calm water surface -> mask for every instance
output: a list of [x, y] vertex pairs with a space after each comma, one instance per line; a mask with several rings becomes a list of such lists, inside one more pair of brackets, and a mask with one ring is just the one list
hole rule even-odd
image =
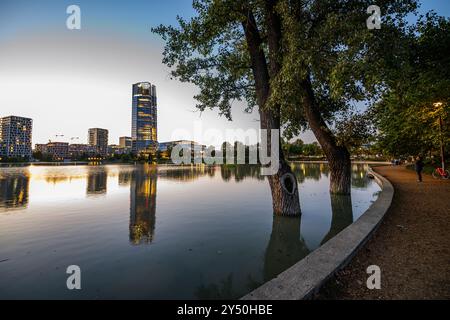
[[[376, 198], [380, 189], [376, 183], [365, 176], [367, 165], [353, 165], [352, 196], [330, 196], [328, 170], [325, 164], [297, 164], [293, 168], [300, 184], [300, 197], [303, 214], [301, 218], [272, 217], [271, 197], [268, 183], [255, 167], [239, 166], [235, 168], [215, 167], [95, 166], [0, 168], [0, 298], [117, 299], [200, 299], [239, 298], [286, 269], [328, 240], [358, 218]], [[66, 287], [66, 268], [70, 265], [80, 265], [82, 290], [69, 291]]]

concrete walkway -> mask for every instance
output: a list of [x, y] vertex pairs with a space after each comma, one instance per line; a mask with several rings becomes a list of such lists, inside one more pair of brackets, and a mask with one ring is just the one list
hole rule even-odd
[[[450, 181], [435, 180], [430, 176], [424, 175], [424, 183], [418, 183], [415, 173], [403, 167], [382, 166], [373, 169], [387, 178], [393, 184], [395, 191], [393, 202], [383, 222], [372, 238], [352, 260], [348, 266], [341, 271], [324, 286], [315, 298], [322, 299], [450, 299]], [[371, 265], [378, 265], [381, 270], [381, 290], [368, 290], [366, 284], [368, 276], [366, 269]]]

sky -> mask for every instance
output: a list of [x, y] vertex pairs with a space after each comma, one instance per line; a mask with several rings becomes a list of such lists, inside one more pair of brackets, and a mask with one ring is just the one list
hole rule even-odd
[[[136, 82], [148, 81], [157, 86], [158, 104], [158, 138], [160, 142], [178, 139], [193, 139], [201, 143], [217, 145], [224, 140], [232, 140], [231, 136], [235, 134], [237, 139], [253, 143], [256, 139], [254, 132], [259, 127], [257, 111], [250, 114], [244, 113], [245, 104], [237, 102], [232, 109], [233, 122], [219, 116], [216, 110], [201, 112], [196, 111], [193, 97], [198, 89], [192, 85], [169, 79], [169, 69], [161, 62], [164, 43], [158, 36], [151, 33], [150, 28], [162, 24], [175, 24], [177, 14], [187, 19], [194, 14], [190, 0], [149, 0], [145, 1], [69, 0], [0, 0], [0, 117], [11, 115], [33, 118], [33, 143], [45, 143], [50, 140], [77, 143], [86, 143], [88, 129], [94, 127], [109, 129], [109, 144], [117, 144], [120, 136], [131, 136], [131, 85]], [[450, 17], [450, 0], [422, 0], [421, 13], [432, 9], [441, 15]], [[81, 30], [69, 30], [66, 26], [66, 8], [74, 3], [81, 8]], [[300, 137], [307, 142], [315, 141], [312, 133], [308, 132]]]

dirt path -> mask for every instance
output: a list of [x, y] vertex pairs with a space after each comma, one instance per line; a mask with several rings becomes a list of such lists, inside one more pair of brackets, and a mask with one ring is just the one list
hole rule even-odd
[[[388, 178], [396, 189], [392, 205], [380, 227], [372, 238], [365, 246], [337, 276], [328, 282], [317, 296], [318, 299], [450, 299], [450, 181], [443, 181], [435, 180], [430, 176], [424, 175], [424, 183], [418, 183], [414, 172], [402, 167], [383, 166], [374, 168], [375, 171]], [[381, 270], [381, 290], [369, 290], [366, 286], [367, 277], [366, 268], [370, 265], [378, 265]]]

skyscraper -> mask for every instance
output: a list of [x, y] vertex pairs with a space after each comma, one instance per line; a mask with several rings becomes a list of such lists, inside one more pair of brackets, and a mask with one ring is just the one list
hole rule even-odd
[[97, 147], [97, 151], [99, 155], [103, 156], [107, 156], [108, 152], [108, 131], [107, 129], [95, 128], [90, 128], [89, 131], [88, 137], [89, 145]]
[[10, 158], [31, 158], [32, 154], [32, 119], [14, 116], [7, 116], [9, 117], [0, 118], [0, 156]]
[[132, 85], [132, 134], [133, 152], [137, 154], [148, 154], [155, 153], [157, 148], [157, 108], [156, 87], [148, 82], [141, 82]]

